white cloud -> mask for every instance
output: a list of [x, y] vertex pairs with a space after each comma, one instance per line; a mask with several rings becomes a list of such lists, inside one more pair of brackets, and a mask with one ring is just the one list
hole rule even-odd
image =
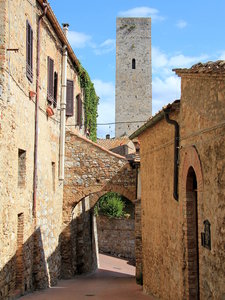
[[96, 48], [94, 51], [96, 55], [100, 55], [108, 53], [114, 50], [116, 46], [116, 40], [114, 39], [108, 39], [106, 40], [98, 46], [94, 47]]
[[198, 62], [201, 62], [206, 60], [210, 57], [209, 56], [204, 54], [199, 56], [184, 56], [183, 54], [179, 54], [172, 57], [170, 57], [169, 62], [169, 66], [174, 67], [180, 67], [184, 68], [185, 67], [189, 67], [194, 64]]
[[83, 48], [87, 46], [90, 46], [92, 38], [91, 37], [91, 36], [84, 33], [73, 31], [68, 31], [68, 39], [70, 43], [73, 48]]
[[153, 73], [163, 73], [168, 75], [168, 70], [170, 73], [172, 68], [176, 68], [183, 67], [181, 68], [189, 67], [194, 64], [198, 62], [207, 60], [209, 57], [208, 55], [204, 54], [197, 56], [186, 56], [182, 54], [167, 54], [157, 47], [152, 46], [152, 57]]
[[204, 54], [197, 56], [186, 56], [182, 54], [174, 54], [166, 53], [157, 47], [152, 47], [152, 58], [153, 80], [152, 84], [153, 96], [152, 104], [153, 106], [153, 114], [160, 110], [162, 106], [175, 100], [180, 98], [180, 78], [176, 76], [172, 70], [174, 68], [187, 68], [192, 66], [192, 65], [201, 61], [203, 62], [209, 59], [208, 55]]
[[187, 22], [183, 20], [179, 20], [176, 24], [177, 27], [181, 29], [185, 28], [188, 24], [187, 23]]
[[164, 20], [164, 17], [160, 16], [158, 10], [150, 7], [142, 6], [143, 7], [138, 7], [124, 11], [120, 11], [118, 14], [119, 16], [124, 17], [151, 17], [152, 21], [160, 21]]
[[152, 102], [152, 106], [153, 114], [160, 110], [163, 106], [174, 101], [175, 100], [180, 98], [180, 78], [175, 76], [176, 75], [172, 75], [164, 79], [162, 79], [159, 77], [154, 78], [152, 83], [153, 93]]

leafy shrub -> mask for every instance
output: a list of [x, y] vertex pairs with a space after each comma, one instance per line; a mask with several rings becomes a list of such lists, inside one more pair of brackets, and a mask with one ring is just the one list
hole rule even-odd
[[102, 214], [107, 216], [110, 218], [119, 218], [124, 216], [124, 212], [125, 204], [121, 196], [120, 196], [116, 193], [110, 192], [105, 195], [101, 197], [95, 208], [95, 214]]

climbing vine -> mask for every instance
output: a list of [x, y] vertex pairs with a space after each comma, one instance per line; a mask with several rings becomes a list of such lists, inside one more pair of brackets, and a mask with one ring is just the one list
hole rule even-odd
[[94, 86], [86, 70], [80, 65], [78, 70], [80, 82], [81, 87], [84, 89], [84, 100], [85, 120], [85, 128], [89, 131], [90, 135], [89, 136], [92, 141], [96, 141], [97, 139], [97, 118], [98, 114], [97, 109], [99, 101], [99, 97], [96, 94]]

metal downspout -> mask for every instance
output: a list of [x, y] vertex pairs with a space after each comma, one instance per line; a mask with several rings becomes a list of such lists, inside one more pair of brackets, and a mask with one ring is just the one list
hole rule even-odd
[[44, 11], [41, 16], [39, 16], [38, 22], [37, 43], [37, 61], [36, 82], [36, 92], [35, 113], [35, 131], [34, 152], [34, 166], [33, 187], [33, 207], [32, 211], [33, 213], [33, 217], [36, 221], [36, 208], [37, 188], [37, 163], [38, 157], [37, 153], [38, 149], [38, 130], [39, 110], [39, 86], [40, 66], [40, 43], [41, 23], [43, 18], [46, 14], [47, 10], [47, 3], [43, 3], [44, 7]]
[[[59, 144], [60, 142], [59, 149], [59, 180], [63, 181], [64, 179], [64, 170], [65, 150], [65, 135], [66, 115], [66, 100], [67, 80], [67, 55], [68, 57], [67, 49], [66, 45], [64, 45], [63, 50], [62, 72], [62, 90], [60, 106], [60, 139]], [[67, 36], [67, 33], [69, 25], [67, 24], [63, 24], [63, 29], [66, 36]]]
[[174, 125], [175, 129], [175, 133], [174, 148], [174, 178], [173, 195], [175, 200], [177, 201], [179, 200], [178, 189], [178, 176], [179, 158], [179, 140], [180, 136], [179, 135], [179, 125], [175, 120], [171, 120], [169, 117], [170, 110], [169, 109], [165, 109], [167, 110], [164, 110], [164, 115], [167, 122], [168, 123]]

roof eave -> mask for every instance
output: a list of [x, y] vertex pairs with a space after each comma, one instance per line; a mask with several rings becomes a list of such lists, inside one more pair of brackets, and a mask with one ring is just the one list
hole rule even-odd
[[[68, 53], [70, 57], [77, 67], [79, 68], [80, 64], [78, 59], [77, 58], [64, 33], [53, 11], [49, 3], [48, 2], [48, 7], [46, 15], [47, 15], [47, 17], [51, 23], [59, 38], [62, 43], [63, 44], [67, 46]], [[42, 0], [37, 0], [38, 2], [44, 10], [44, 5], [42, 4], [46, 1]]]

